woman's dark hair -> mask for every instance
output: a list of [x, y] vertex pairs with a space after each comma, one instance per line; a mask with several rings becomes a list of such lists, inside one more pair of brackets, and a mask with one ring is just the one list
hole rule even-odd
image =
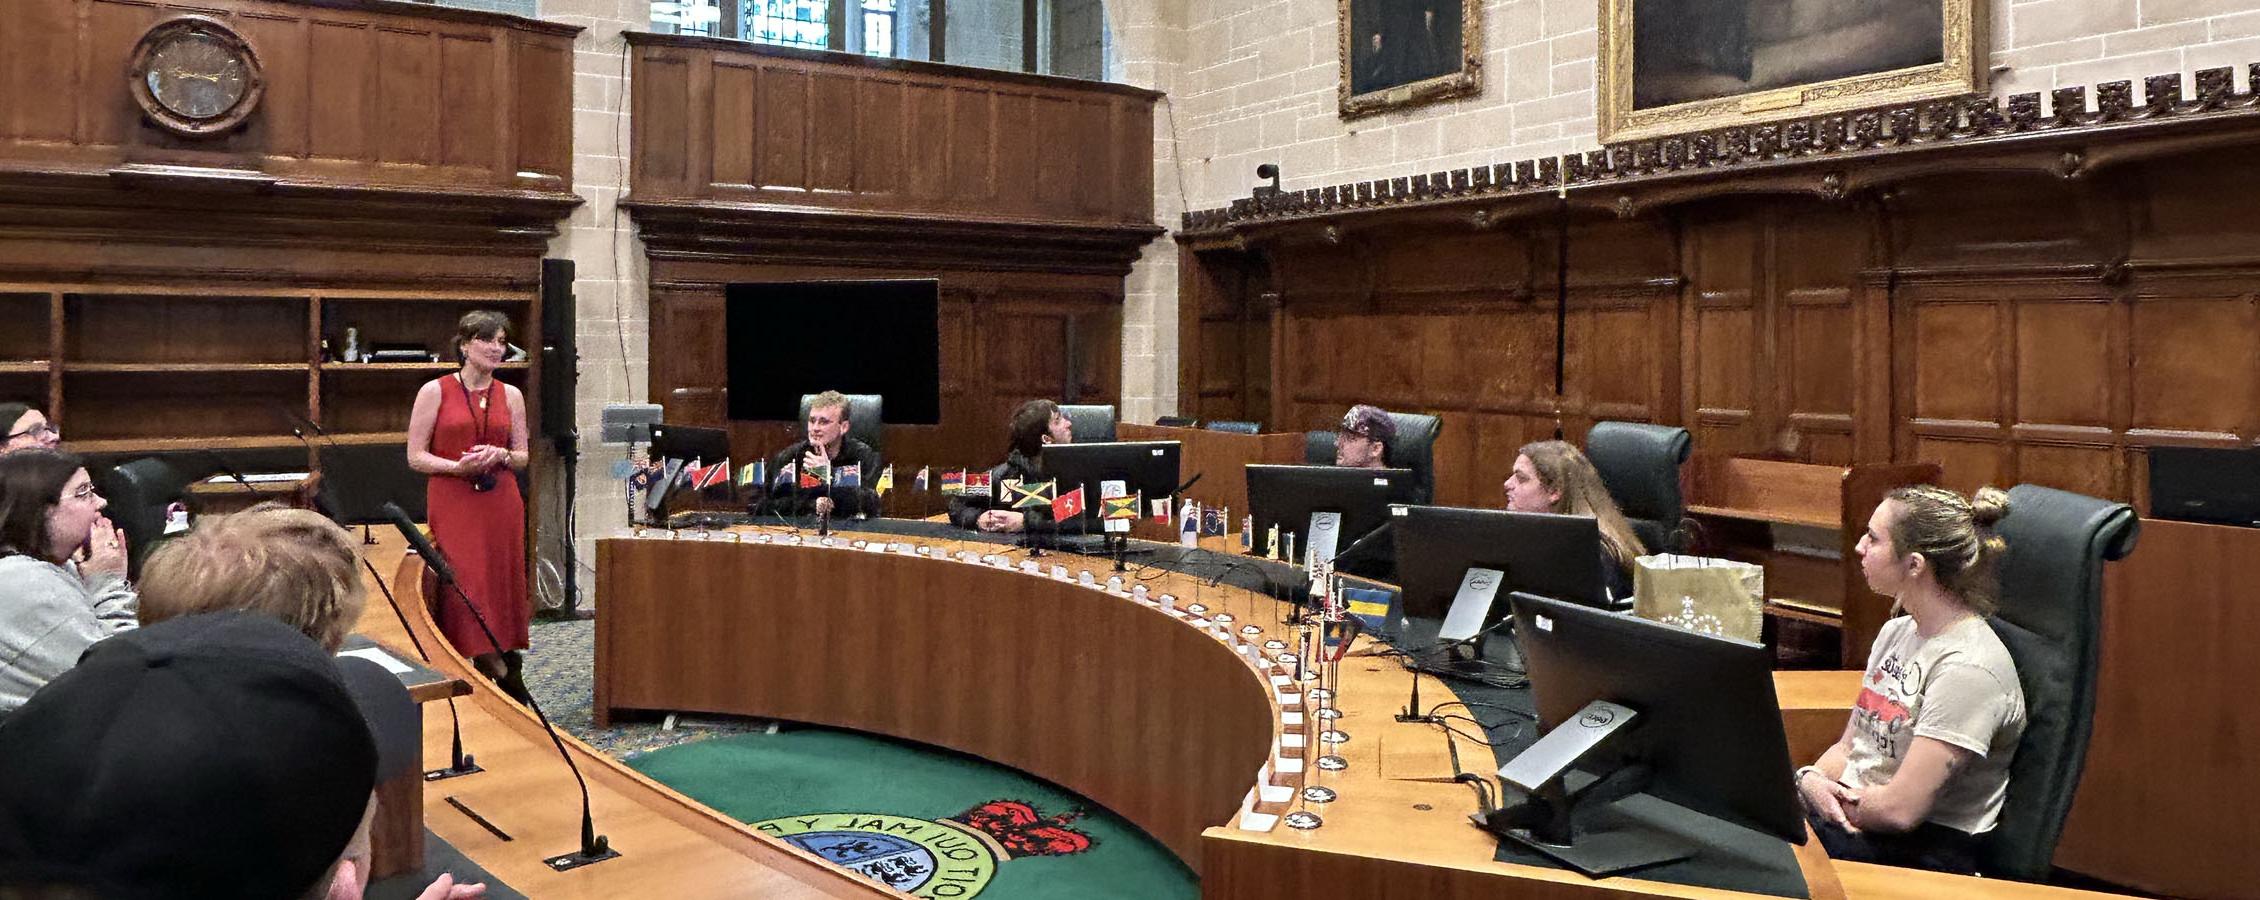
[[464, 359], [463, 346], [473, 340], [501, 335], [507, 332], [510, 324], [508, 319], [503, 313], [493, 310], [482, 309], [470, 311], [461, 317], [451, 345], [458, 363]]
[[1010, 424], [1010, 450], [1030, 459], [1035, 459], [1040, 455], [1045, 445], [1043, 439], [1049, 428], [1051, 417], [1059, 412], [1059, 405], [1050, 399], [1038, 399], [1025, 402], [1014, 412]]
[[10, 402], [0, 402], [0, 437], [13, 430], [15, 422], [36, 408], [28, 403]]
[[85, 464], [76, 454], [34, 447], [0, 456], [0, 556], [21, 554], [56, 563], [62, 562], [51, 550], [48, 532], [48, 514], [55, 507], [66, 484]]

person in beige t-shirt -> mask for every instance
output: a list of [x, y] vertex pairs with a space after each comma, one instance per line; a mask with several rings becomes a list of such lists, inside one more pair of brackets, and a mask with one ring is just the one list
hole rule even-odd
[[1973, 499], [1933, 486], [1910, 486], [1893, 491], [1875, 511], [1857, 547], [1868, 587], [1895, 599], [1906, 614], [1884, 624], [1873, 646], [1860, 693], [1843, 735], [1815, 764], [1799, 770], [1795, 779], [1816, 833], [1834, 858], [1970, 873], [1975, 871], [1980, 837], [1998, 822], [2026, 712], [2015, 664], [1987, 620], [1994, 603], [1993, 570], [2006, 545], [1992, 527], [2007, 511], [2007, 497], [1999, 489], [1982, 488]]

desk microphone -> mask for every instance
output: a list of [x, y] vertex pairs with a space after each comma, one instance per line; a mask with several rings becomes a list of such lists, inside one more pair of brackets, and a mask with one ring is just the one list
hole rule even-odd
[[196, 450], [204, 456], [209, 458], [219, 470], [255, 496], [265, 498], [268, 493], [257, 487], [226, 461], [224, 457], [209, 447], [197, 447]]
[[[585, 781], [558, 734], [537, 701], [529, 695], [524, 701], [534, 712], [579, 786], [582, 810], [580, 847], [577, 851], [545, 859], [544, 863], [552, 871], [560, 872], [620, 856], [619, 852], [611, 848], [606, 838], [595, 833], [589, 795]], [[397, 504], [388, 501], [383, 508], [384, 513], [435, 574], [444, 589], [450, 589], [469, 612], [492, 647], [499, 650], [500, 644], [483, 615], [462, 590], [449, 563], [432, 542]]]
[[[480, 772], [484, 769], [477, 765], [473, 756], [464, 752], [459, 716], [452, 694], [444, 699], [450, 711], [452, 735], [450, 764], [447, 768], [426, 771], [425, 781], [435, 781]], [[395, 613], [413, 648], [423, 662], [430, 664], [432, 660], [409, 625], [405, 615], [388, 584], [364, 556], [362, 563]]]

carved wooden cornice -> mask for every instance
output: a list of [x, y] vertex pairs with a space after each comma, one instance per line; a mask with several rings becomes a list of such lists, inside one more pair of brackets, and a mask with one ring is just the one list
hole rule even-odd
[[[2004, 110], [1998, 98], [1983, 96], [1916, 102], [1874, 110], [1632, 142], [1576, 154], [1299, 190], [1260, 192], [1222, 208], [1183, 213], [1176, 239], [1193, 251], [1244, 249], [1251, 242], [1292, 237], [1339, 242], [1343, 227], [1416, 222], [1484, 228], [1554, 209], [1560, 193], [1574, 207], [1630, 217], [1671, 205], [1727, 195], [1801, 193], [1833, 200], [1923, 175], [1978, 171], [2034, 171], [2072, 180], [2129, 161], [2260, 140], [2260, 93], [2236, 91], [2231, 67], [2197, 71], [2195, 98], [2184, 97], [2179, 74], [2147, 76], [2139, 104], [2130, 80], [2098, 85], [2092, 107], [2085, 86], [2054, 89], [2047, 116], [2039, 93], [2011, 95]], [[2260, 62], [2248, 69], [2260, 84]]]
[[74, 171], [0, 170], [0, 239], [48, 240], [68, 235], [98, 240], [151, 241], [179, 245], [350, 247], [354, 249], [417, 250], [458, 253], [468, 250], [539, 255], [581, 198], [574, 193], [480, 188], [434, 189], [304, 182], [249, 170], [127, 164], [99, 172]]
[[1039, 221], [989, 220], [690, 201], [641, 201], [625, 198], [620, 205], [635, 217], [648, 254], [654, 259], [723, 259], [774, 264], [848, 265], [882, 267], [925, 267], [1127, 276], [1144, 245], [1167, 230], [1151, 224], [1102, 225]]

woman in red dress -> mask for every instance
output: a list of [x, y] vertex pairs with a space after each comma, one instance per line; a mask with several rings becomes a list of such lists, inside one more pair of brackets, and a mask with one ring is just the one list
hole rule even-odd
[[461, 588], [493, 632], [492, 642], [463, 604], [452, 596], [435, 598], [438, 625], [453, 646], [522, 703], [525, 699], [520, 651], [527, 647], [530, 606], [526, 574], [524, 506], [515, 474], [528, 466], [528, 433], [524, 397], [517, 387], [496, 382], [494, 374], [507, 352], [507, 317], [489, 309], [463, 315], [452, 343], [461, 364], [457, 372], [424, 384], [416, 395], [409, 424], [407, 454], [410, 467], [427, 475], [427, 511], [432, 537], [455, 571]]

